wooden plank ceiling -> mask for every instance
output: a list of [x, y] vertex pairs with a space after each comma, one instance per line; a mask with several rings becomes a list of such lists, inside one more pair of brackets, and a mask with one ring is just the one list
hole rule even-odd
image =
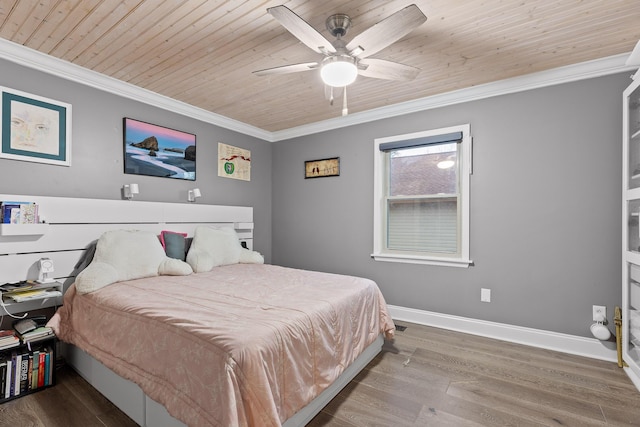
[[330, 106], [317, 71], [264, 77], [254, 76], [251, 71], [295, 63], [318, 61], [321, 57], [301, 43], [265, 11], [269, 7], [285, 4], [329, 39], [334, 40], [325, 28], [325, 19], [333, 13], [347, 13], [354, 23], [344, 40], [350, 39], [391, 14], [412, 3], [417, 4], [429, 19], [425, 24], [372, 57], [404, 63], [422, 69], [417, 78], [410, 82], [397, 82], [361, 77], [348, 89], [349, 111], [353, 113], [534, 72], [629, 52], [640, 38], [640, 0], [486, 0], [348, 1], [278, 0], [274, 1], [160, 0], [1, 0], [0, 5], [0, 37], [89, 69], [268, 131], [276, 131], [341, 116], [341, 100]]

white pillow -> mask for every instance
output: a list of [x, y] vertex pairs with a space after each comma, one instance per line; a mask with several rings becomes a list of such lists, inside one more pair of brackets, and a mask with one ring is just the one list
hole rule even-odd
[[243, 247], [240, 256], [239, 263], [245, 263], [264, 264], [264, 257], [258, 252], [254, 251], [244, 248]]
[[190, 264], [194, 272], [203, 272], [212, 270], [216, 266], [232, 264], [238, 263], [240, 254], [242, 248], [236, 232], [230, 228], [215, 228], [207, 226], [198, 226], [195, 230], [193, 239], [186, 258], [187, 263]]
[[217, 266], [235, 264], [240, 262], [247, 263], [263, 263], [264, 261], [262, 257], [259, 253], [245, 249], [241, 245], [237, 234], [233, 228], [216, 228], [208, 226], [198, 226], [195, 230], [193, 240], [188, 253], [186, 259], [196, 273], [209, 271]]
[[116, 230], [103, 233], [97, 242], [94, 256], [92, 262], [76, 277], [75, 284], [78, 293], [89, 293], [115, 282], [162, 275], [190, 275], [193, 271], [187, 263], [179, 260], [167, 257], [157, 236], [150, 232], [135, 230]]

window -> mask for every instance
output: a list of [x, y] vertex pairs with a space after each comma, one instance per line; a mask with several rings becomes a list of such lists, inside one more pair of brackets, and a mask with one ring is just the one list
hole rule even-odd
[[374, 236], [374, 252], [372, 256], [376, 260], [466, 267], [472, 262], [469, 258], [469, 185], [471, 169], [471, 147], [470, 126], [466, 124], [447, 128], [390, 137], [375, 139]]

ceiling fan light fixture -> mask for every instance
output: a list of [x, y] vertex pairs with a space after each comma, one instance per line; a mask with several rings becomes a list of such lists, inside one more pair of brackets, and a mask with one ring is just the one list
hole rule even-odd
[[332, 56], [323, 60], [323, 64], [320, 71], [323, 82], [328, 85], [334, 87], [344, 87], [350, 85], [356, 80], [358, 73], [358, 69], [355, 63], [355, 58], [348, 56]]
[[441, 169], [447, 169], [452, 167], [455, 165], [455, 161], [448, 159], [449, 160], [444, 160], [437, 163], [437, 167]]

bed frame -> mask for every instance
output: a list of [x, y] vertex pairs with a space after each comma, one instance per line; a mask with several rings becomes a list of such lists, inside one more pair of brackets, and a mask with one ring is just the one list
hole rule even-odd
[[[0, 224], [0, 283], [30, 279], [35, 280], [38, 276], [38, 262], [40, 258], [50, 258], [54, 263], [55, 271], [52, 275], [56, 280], [63, 283], [65, 291], [74, 280], [77, 273], [76, 266], [89, 244], [98, 239], [104, 231], [120, 229], [135, 229], [149, 231], [159, 234], [163, 230], [185, 232], [192, 237], [196, 226], [204, 224], [222, 227], [233, 227], [249, 249], [253, 249], [253, 208], [249, 207], [115, 200], [70, 198], [0, 194], [0, 201], [37, 202], [42, 223], [33, 225], [12, 225]], [[66, 360], [81, 376], [125, 413], [141, 426], [156, 427], [185, 426], [181, 422], [170, 416], [164, 407], [151, 399], [134, 383], [122, 378], [83, 351], [71, 345], [63, 345], [60, 349]], [[381, 351], [383, 340], [380, 336], [331, 386], [309, 404], [284, 423], [285, 427], [304, 426]], [[23, 310], [36, 310], [40, 302], [34, 301], [29, 305], [25, 305]]]
[[[172, 417], [163, 406], [147, 396], [136, 384], [119, 376], [83, 351], [74, 346], [68, 345], [65, 358], [68, 363], [89, 383], [137, 423], [142, 426], [157, 427], [185, 427], [185, 424]], [[284, 423], [282, 427], [298, 427], [306, 425], [316, 415], [381, 351], [383, 339], [380, 335], [377, 340], [366, 349], [343, 373], [330, 387], [326, 389], [308, 405], [303, 408]]]

